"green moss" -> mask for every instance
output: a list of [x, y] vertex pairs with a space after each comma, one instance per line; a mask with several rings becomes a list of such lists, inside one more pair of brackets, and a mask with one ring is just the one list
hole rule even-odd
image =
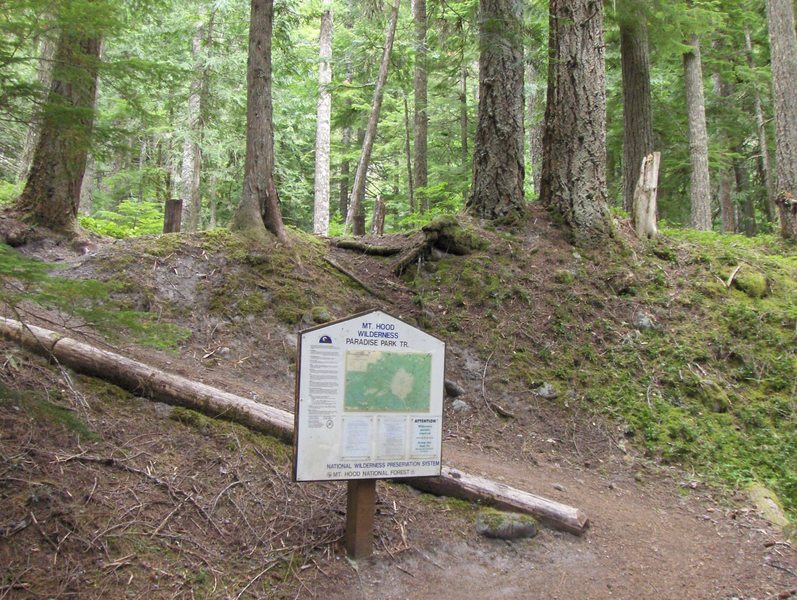
[[256, 432], [238, 424], [209, 417], [193, 410], [181, 407], [175, 407], [170, 414], [171, 419], [197, 430], [226, 444], [229, 450], [236, 450], [240, 448], [239, 441], [243, 440], [252, 445], [277, 462], [287, 462], [291, 454], [290, 447], [274, 437]]
[[138, 254], [145, 254], [160, 258], [168, 257], [180, 251], [186, 244], [185, 235], [180, 233], [167, 233], [169, 234], [152, 235], [135, 238], [132, 242], [132, 246]]
[[314, 306], [311, 310], [311, 318], [314, 323], [322, 324], [330, 321], [332, 318], [328, 309], [324, 306]]
[[575, 275], [572, 271], [568, 270], [559, 270], [553, 275], [553, 280], [557, 283], [564, 285], [568, 285], [572, 284], [575, 280]]
[[743, 292], [748, 296], [752, 298], [763, 298], [769, 293], [769, 286], [765, 275], [756, 271], [750, 271], [740, 270], [734, 279], [733, 284], [735, 287]]
[[465, 255], [482, 250], [486, 250], [490, 243], [473, 229], [462, 225], [456, 217], [449, 215], [440, 217], [429, 223], [422, 228], [425, 232], [437, 232], [436, 246], [442, 250], [457, 255]]

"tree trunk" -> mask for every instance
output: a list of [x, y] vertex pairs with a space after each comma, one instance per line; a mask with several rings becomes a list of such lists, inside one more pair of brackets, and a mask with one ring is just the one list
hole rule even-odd
[[[759, 149], [758, 161], [760, 174], [766, 189], [766, 195], [765, 210], [770, 222], [777, 222], [777, 209], [775, 203], [775, 188], [773, 174], [770, 165], [766, 127], [760, 92], [758, 86], [754, 84], [754, 106]], [[752, 40], [749, 29], [745, 27], [745, 36], [748, 66], [751, 70], [755, 69]]]
[[[468, 113], [467, 90], [468, 68], [464, 58], [464, 50], [461, 57], [460, 80], [460, 95], [459, 99], [460, 111], [460, 145], [462, 173], [466, 173], [469, 165], [469, 124]], [[465, 187], [465, 199], [467, 199], [468, 189]]]
[[[51, 86], [56, 45], [50, 34], [43, 34], [40, 40], [40, 47], [39, 62], [37, 70], [37, 79], [45, 98]], [[23, 181], [28, 177], [33, 157], [39, 138], [41, 127], [41, 115], [34, 115], [32, 120], [29, 124], [18, 171], [18, 181]]]
[[382, 194], [378, 194], [375, 200], [371, 226], [371, 235], [382, 236], [384, 232], [384, 226], [386, 211], [386, 206]]
[[319, 63], [318, 82], [319, 86], [317, 108], [315, 163], [314, 216], [314, 234], [326, 236], [329, 232], [330, 194], [330, 142], [331, 120], [331, 92], [330, 87], [332, 76], [331, 66], [333, 17], [331, 5], [331, 0], [324, 0], [324, 11], [321, 18], [319, 41]]
[[428, 198], [425, 192], [428, 182], [427, 146], [428, 128], [427, 94], [428, 88], [427, 59], [427, 25], [426, 0], [414, 0], [415, 48], [414, 93], [414, 188], [417, 192], [419, 200], [423, 205], [425, 210], [429, 208]]
[[271, 49], [273, 18], [273, 0], [251, 0], [251, 8], [247, 76], [247, 131], [244, 182], [241, 200], [233, 216], [231, 227], [236, 231], [244, 232], [262, 241], [266, 238], [265, 229], [282, 241], [287, 239], [280, 211], [278, 197], [273, 178], [274, 158], [274, 146], [271, 86], [272, 82]]
[[408, 180], [408, 191], [409, 207], [410, 213], [415, 213], [416, 209], [414, 189], [414, 178], [412, 166], [412, 152], [410, 132], [409, 110], [407, 98], [405, 94], [403, 98], [404, 106], [405, 128], [405, 147], [406, 165]]
[[776, 161], [777, 165], [777, 187], [776, 202], [780, 213], [781, 231], [784, 238], [797, 241], [797, 36], [795, 32], [794, 12], [791, 0], [767, 0], [767, 14], [769, 30], [772, 76], [773, 104], [775, 120]]
[[[342, 153], [344, 157], [341, 161], [340, 166], [339, 208], [342, 223], [347, 221], [349, 198], [350, 162], [346, 157], [351, 143], [351, 127], [345, 126], [342, 132]], [[350, 99], [346, 101], [350, 104]]]
[[658, 233], [657, 224], [657, 188], [660, 163], [660, 152], [653, 152], [642, 159], [639, 178], [635, 190], [632, 208], [633, 222], [636, 235], [641, 239], [652, 238], [656, 237]]
[[182, 230], [190, 232], [197, 231], [199, 227], [199, 218], [201, 210], [200, 202], [200, 148], [199, 139], [201, 135], [201, 125], [200, 102], [203, 72], [201, 57], [204, 32], [204, 27], [201, 23], [196, 26], [192, 40], [192, 49], [193, 73], [189, 88], [187, 111], [187, 129], [184, 137], [181, 176], [181, 198], [183, 199]]
[[91, 215], [93, 208], [93, 192], [95, 188], [95, 170], [96, 166], [95, 161], [92, 155], [88, 153], [83, 180], [81, 184], [79, 208], [79, 213], [85, 215]]
[[394, 0], [386, 35], [386, 39], [368, 121], [363, 142], [360, 158], [355, 175], [352, 193], [347, 217], [345, 231], [352, 231], [355, 236], [362, 236], [365, 232], [364, 228], [365, 216], [363, 199], [365, 194], [366, 177], [377, 129], [378, 120], [384, 93], [384, 87], [387, 77], [390, 57], [396, 30], [400, 0]]
[[635, 0], [623, 0], [618, 8], [619, 21], [623, 100], [624, 141], [623, 146], [623, 208], [632, 214], [634, 193], [639, 177], [642, 160], [654, 150], [651, 101], [649, 54], [646, 15], [636, 7]]
[[[733, 177], [732, 166], [726, 165], [720, 160], [718, 176], [718, 197], [721, 213], [722, 232], [727, 233], [734, 233], [736, 229], [736, 209], [732, 200]], [[715, 71], [712, 75], [715, 96], [721, 100], [721, 106], [726, 104], [732, 95], [732, 89], [731, 85], [723, 81], [719, 71]], [[717, 138], [723, 156], [731, 152], [730, 141], [728, 132], [719, 119], [720, 123], [717, 133]], [[720, 42], [716, 40], [713, 43], [715, 48], [720, 48]]]
[[34, 154], [29, 176], [24, 190], [18, 201], [18, 206], [35, 223], [63, 233], [74, 233], [76, 229], [81, 187], [92, 137], [101, 41], [99, 37], [81, 37], [63, 29], [58, 41], [51, 85], [42, 121], [41, 133]]
[[213, 230], [217, 225], [217, 211], [219, 187], [218, 180], [216, 175], [212, 175], [208, 186], [209, 206], [209, 213], [208, 228]]
[[526, 125], [528, 140], [528, 163], [530, 167], [530, 176], [533, 191], [539, 195], [542, 158], [542, 139], [544, 127], [544, 121], [540, 115], [540, 101], [543, 95], [538, 91], [539, 81], [539, 71], [529, 57], [526, 68], [526, 83], [530, 91], [527, 98], [527, 112]]
[[166, 201], [164, 211], [164, 216], [163, 233], [173, 233], [181, 231], [181, 227], [183, 207], [184, 203], [182, 199], [170, 199]]
[[683, 55], [689, 135], [689, 144], [691, 164], [691, 227], [700, 230], [712, 230], [711, 193], [708, 154], [708, 137], [706, 125], [704, 92], [700, 48], [698, 35], [692, 34], [687, 45], [693, 47], [691, 51]]
[[540, 197], [543, 204], [559, 212], [571, 229], [575, 243], [588, 246], [600, 244], [613, 234], [607, 203], [606, 174], [606, 106], [602, 3], [598, 0], [550, 0], [550, 39], [547, 99], [543, 145], [544, 149]]
[[[745, 193], [749, 189], [748, 178], [740, 160], [735, 158], [733, 168], [736, 188], [738, 193], [743, 199], [740, 223], [742, 232], [749, 237], [756, 235], [757, 231], [756, 214], [753, 194]], [[743, 149], [739, 147], [736, 149], [737, 155], [743, 156]]]
[[523, 58], [522, 17], [523, 7], [520, 0], [480, 0], [479, 35], [480, 52], [479, 67], [479, 99], [477, 125], [473, 162], [473, 178], [466, 209], [470, 214], [482, 218], [496, 220], [513, 220], [524, 211], [524, 190], [523, 117], [524, 113], [523, 90], [524, 64]]

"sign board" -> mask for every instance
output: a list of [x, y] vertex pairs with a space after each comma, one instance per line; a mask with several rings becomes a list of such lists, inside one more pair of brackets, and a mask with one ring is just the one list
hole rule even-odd
[[382, 311], [370, 311], [299, 333], [299, 354], [296, 392], [294, 477], [296, 481], [340, 480], [440, 476], [445, 350], [444, 342]]

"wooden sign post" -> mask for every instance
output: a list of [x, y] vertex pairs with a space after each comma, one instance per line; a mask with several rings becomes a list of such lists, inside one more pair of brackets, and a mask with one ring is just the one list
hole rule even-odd
[[294, 481], [346, 480], [348, 488], [346, 526], [346, 548], [352, 559], [366, 558], [372, 554], [376, 479], [435, 477], [441, 474], [441, 451], [445, 346], [444, 342], [382, 311], [371, 311], [304, 331], [299, 334], [294, 441]]
[[375, 508], [375, 498], [376, 480], [348, 480], [347, 485], [346, 540], [345, 540], [347, 555], [354, 560], [370, 557], [373, 550], [373, 535]]

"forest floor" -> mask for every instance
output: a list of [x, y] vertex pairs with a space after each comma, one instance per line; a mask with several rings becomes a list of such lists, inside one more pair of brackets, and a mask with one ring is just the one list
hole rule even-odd
[[[352, 252], [296, 233], [292, 245], [253, 254], [224, 232], [123, 241], [93, 240], [88, 248], [44, 241], [21, 249], [25, 256], [59, 264], [57, 287], [49, 289], [46, 277], [25, 261], [4, 269], [3, 314], [52, 329], [204, 383], [293, 411], [296, 333], [316, 322], [377, 307], [432, 330], [448, 341], [446, 378], [462, 386], [467, 410], [456, 411], [446, 399], [443, 452], [445, 463], [581, 509], [590, 517], [590, 529], [581, 537], [544, 528], [534, 539], [508, 542], [481, 537], [473, 527], [479, 506], [424, 494], [397, 483], [379, 482], [374, 557], [355, 563], [346, 559], [342, 543], [345, 508], [345, 483], [292, 484], [290, 448], [242, 427], [139, 398], [103, 382], [61, 369], [3, 340], [0, 345], [0, 598], [362, 598], [731, 599], [797, 598], [797, 543], [759, 514], [743, 489], [715, 485], [699, 474], [637, 445], [627, 423], [595, 409], [581, 394], [577, 380], [553, 400], [532, 393], [539, 380], [519, 376], [512, 357], [533, 347], [554, 366], [563, 351], [546, 337], [564, 294], [593, 312], [563, 330], [572, 344], [603, 335], [592, 323], [612, 322], [617, 344], [641, 309], [639, 299], [613, 293], [635, 276], [574, 252], [558, 229], [540, 212], [510, 238], [500, 232], [479, 230], [490, 246], [478, 254], [478, 272], [457, 269], [453, 288], [445, 288], [451, 264], [473, 265], [473, 259], [440, 253], [400, 278], [391, 273], [390, 260]], [[668, 267], [667, 278], [688, 284], [694, 265], [675, 261]], [[107, 316], [109, 312], [150, 315], [151, 329]], [[675, 306], [651, 309], [659, 324], [693, 309]], [[625, 240], [633, 255], [645, 250]], [[470, 284], [480, 289], [457, 295]], [[496, 415], [495, 404], [511, 416]]]

